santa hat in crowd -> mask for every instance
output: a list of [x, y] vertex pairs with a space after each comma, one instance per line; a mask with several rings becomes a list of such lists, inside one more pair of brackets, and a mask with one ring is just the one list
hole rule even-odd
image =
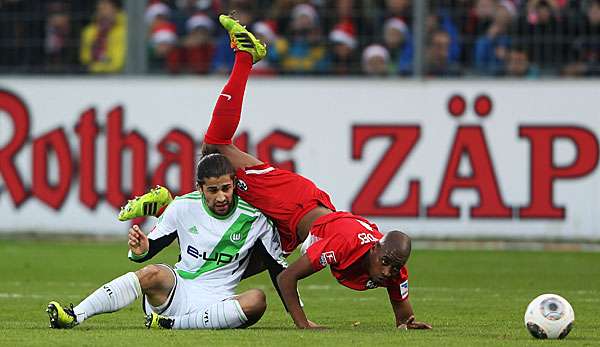
[[187, 31], [190, 32], [194, 30], [199, 28], [203, 28], [209, 31], [212, 31], [214, 27], [214, 24], [210, 17], [202, 13], [197, 13], [192, 16], [187, 20], [186, 25]]
[[509, 0], [503, 0], [501, 1], [500, 2], [500, 6], [504, 7], [508, 12], [511, 16], [511, 17], [515, 17], [517, 14], [517, 10], [516, 6], [514, 2]]
[[353, 49], [357, 46], [356, 34], [356, 30], [354, 24], [349, 21], [344, 21], [339, 23], [338, 23], [330, 33], [328, 38], [334, 43], [338, 43], [343, 44]]
[[362, 56], [362, 61], [363, 65], [367, 63], [370, 59], [377, 57], [381, 57], [384, 61], [388, 62], [390, 58], [390, 56], [388, 50], [383, 46], [379, 44], [371, 44], [364, 49]]
[[275, 21], [269, 20], [259, 21], [253, 24], [253, 31], [257, 34], [263, 36], [266, 40], [271, 42], [277, 40], [277, 29], [276, 31], [277, 25]]
[[292, 9], [291, 14], [292, 19], [295, 19], [301, 16], [306, 16], [310, 19], [312, 20], [313, 24], [317, 22], [318, 18], [318, 14], [314, 7], [308, 4], [303, 3], [297, 5]]
[[145, 20], [147, 24], [151, 24], [158, 16], [163, 16], [167, 17], [170, 15], [171, 11], [169, 7], [165, 4], [161, 2], [155, 2], [150, 4], [147, 8], [145, 12]]
[[177, 37], [175, 25], [166, 22], [162, 23], [156, 25], [152, 30], [151, 35], [151, 41], [153, 45], [163, 44], [164, 43], [169, 44], [173, 44], [177, 41]]
[[394, 29], [398, 31], [399, 31], [406, 36], [407, 35], [409, 31], [408, 27], [405, 22], [405, 21], [397, 17], [393, 17], [388, 19], [384, 22], [384, 32], [388, 30], [389, 29]]

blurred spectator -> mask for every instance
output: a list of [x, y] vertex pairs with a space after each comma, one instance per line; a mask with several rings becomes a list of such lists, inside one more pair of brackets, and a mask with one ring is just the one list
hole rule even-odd
[[281, 64], [282, 72], [290, 74], [298, 74], [302, 73], [313, 74], [326, 72], [327, 64], [326, 55], [327, 51], [322, 41], [318, 15], [315, 9], [311, 6], [307, 4], [299, 4], [294, 7], [291, 14], [291, 22], [287, 45], [280, 47]]
[[356, 55], [357, 42], [355, 25], [349, 20], [340, 23], [329, 33], [329, 39], [332, 45], [331, 54], [331, 66], [330, 73], [337, 75], [344, 75], [355, 74], [359, 72], [358, 67], [358, 63]]
[[44, 2], [37, 1], [15, 0], [0, 0], [0, 66], [4, 66], [6, 71], [13, 72], [39, 72], [43, 61], [45, 6]]
[[164, 22], [155, 24], [150, 35], [150, 48], [151, 52], [150, 57], [150, 67], [151, 71], [165, 71], [176, 72], [179, 67], [178, 37], [177, 36], [174, 24], [167, 22]]
[[513, 4], [509, 0], [504, 0], [495, 3], [493, 19], [490, 23], [484, 35], [478, 36], [475, 46], [474, 56], [475, 67], [480, 74], [485, 75], [497, 75], [502, 72], [507, 53], [510, 43], [509, 31], [512, 20], [516, 10]]
[[411, 0], [385, 0], [385, 6], [387, 15], [391, 17], [398, 17], [406, 19], [406, 18], [410, 17], [411, 13]]
[[95, 14], [92, 22], [84, 28], [81, 38], [80, 57], [81, 62], [90, 72], [97, 73], [114, 73], [122, 71], [124, 67], [126, 55], [126, 43], [127, 29], [126, 18], [117, 0], [98, 0]]
[[393, 17], [385, 20], [383, 27], [383, 43], [390, 55], [389, 69], [391, 73], [406, 75], [412, 73], [412, 65], [413, 53], [412, 38], [408, 27], [403, 20], [397, 17]]
[[154, 27], [166, 23], [170, 23], [171, 11], [170, 7], [163, 3], [159, 1], [157, 2], [153, 2], [148, 5], [144, 14], [145, 20], [146, 23], [150, 32], [154, 31]]
[[573, 40], [570, 52], [573, 61], [566, 65], [563, 71], [564, 75], [572, 77], [577, 76], [600, 76], [600, 0], [592, 0], [585, 3], [585, 16], [580, 20], [582, 23], [582, 29], [578, 36]]
[[214, 20], [220, 12], [220, 8], [217, 4], [221, 1], [203, 0], [177, 0], [175, 9], [171, 11], [170, 19], [176, 26], [178, 36], [181, 37], [187, 34], [187, 23], [189, 19], [197, 13], [201, 13], [205, 14]]
[[[229, 36], [225, 30], [218, 30], [219, 35], [216, 41], [216, 47], [212, 67], [212, 71], [223, 74], [228, 74], [233, 65], [234, 57], [231, 53], [230, 40]], [[255, 4], [253, 2], [244, 0], [234, 0], [229, 2], [228, 10], [224, 13], [234, 13], [234, 17], [243, 25], [251, 25], [255, 20], [254, 8]]]
[[458, 65], [450, 61], [449, 57], [450, 43], [450, 35], [445, 31], [439, 30], [434, 32], [433, 32], [429, 38], [426, 49], [426, 53], [424, 71], [425, 75], [429, 77], [454, 77], [460, 75], [460, 69]]
[[538, 69], [530, 63], [530, 62], [526, 48], [515, 46], [508, 51], [506, 65], [504, 75], [510, 77], [538, 78], [539, 73]]
[[44, 49], [45, 55], [44, 72], [60, 73], [77, 72], [77, 46], [73, 37], [73, 32], [71, 28], [71, 17], [68, 5], [62, 1], [52, 1], [47, 4], [47, 9], [48, 15], [46, 19]]
[[200, 74], [206, 74], [210, 70], [215, 49], [212, 40], [212, 33], [214, 29], [214, 23], [206, 14], [198, 13], [188, 19], [186, 23], [187, 33], [182, 40], [182, 44], [179, 50], [179, 57], [178, 61], [179, 65], [176, 69], [171, 65], [171, 72], [188, 72]]
[[531, 60], [543, 70], [551, 74], [556, 73], [558, 69], [564, 62], [564, 57], [567, 51], [565, 44], [557, 39], [563, 34], [559, 20], [560, 14], [558, 11], [560, 10], [555, 1], [541, 0], [530, 0], [527, 5], [527, 13], [521, 15], [516, 27], [512, 34], [519, 45], [524, 45], [528, 50], [528, 54]]
[[377, 44], [373, 44], [365, 48], [362, 55], [362, 69], [364, 74], [371, 76], [386, 76], [390, 75], [390, 71], [388, 66], [390, 59], [389, 53], [385, 47], [381, 45]]
[[271, 20], [255, 22], [251, 29], [257, 38], [267, 45], [267, 56], [253, 66], [252, 72], [253, 74], [264, 75], [273, 75], [278, 73], [279, 69], [279, 63], [280, 59], [278, 52], [283, 48], [276, 48], [287, 44], [279, 36], [276, 29], [277, 23]]
[[445, 31], [450, 36], [449, 56], [449, 60], [453, 63], [458, 63], [460, 58], [461, 50], [459, 39], [459, 32], [455, 24], [453, 23], [452, 18], [445, 9], [436, 10], [432, 9], [432, 13], [428, 15], [425, 22], [426, 24], [426, 36], [428, 36], [432, 33], [439, 30]]
[[325, 11], [323, 11], [323, 27], [327, 29], [330, 33], [338, 23], [351, 23], [354, 28], [354, 34], [357, 42], [357, 46], [368, 44], [367, 36], [372, 36], [372, 33], [368, 33], [370, 22], [369, 17], [364, 13], [365, 1], [359, 0], [330, 0], [326, 2]]

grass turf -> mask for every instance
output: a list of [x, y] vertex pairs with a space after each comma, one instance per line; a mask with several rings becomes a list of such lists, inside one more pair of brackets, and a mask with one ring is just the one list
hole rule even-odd
[[[597, 314], [600, 301], [600, 253], [468, 251], [439, 251], [415, 250], [409, 263], [411, 299], [418, 320], [427, 321], [435, 327], [430, 331], [399, 331], [394, 328], [392, 312], [384, 289], [356, 292], [336, 284], [326, 269], [302, 281], [300, 289], [310, 319], [329, 328], [323, 331], [302, 331], [294, 329], [265, 273], [240, 283], [240, 291], [258, 286], [267, 292], [269, 306], [262, 320], [251, 329], [223, 331], [149, 331], [145, 329], [139, 301], [116, 313], [100, 315], [71, 330], [50, 330], [44, 309], [50, 300], [76, 304], [101, 285], [126, 272], [137, 270], [141, 266], [126, 259], [126, 243], [81, 241], [47, 242], [49, 241], [0, 241], [0, 250], [3, 260], [0, 264], [0, 346], [25, 345], [116, 345], [143, 346], [163, 345], [258, 346], [317, 346], [407, 345], [414, 346], [481, 346], [598, 345], [600, 341], [600, 319]], [[556, 341], [533, 340], [523, 326], [523, 315], [527, 303], [537, 295], [546, 292], [560, 293], [570, 301], [576, 311], [576, 322], [573, 330], [566, 340]], [[151, 261], [172, 263], [176, 260], [177, 250], [173, 245]]]

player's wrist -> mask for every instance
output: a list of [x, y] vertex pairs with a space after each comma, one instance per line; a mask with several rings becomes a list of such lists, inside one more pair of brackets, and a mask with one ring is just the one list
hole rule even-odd
[[134, 251], [130, 249], [129, 252], [128, 257], [133, 260], [138, 260], [143, 258], [147, 256], [148, 252], [148, 250], [145, 251], [139, 254], [134, 252]]

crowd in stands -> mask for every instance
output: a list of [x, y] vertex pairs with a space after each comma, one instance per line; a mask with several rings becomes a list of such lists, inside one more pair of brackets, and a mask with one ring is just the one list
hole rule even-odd
[[[147, 28], [147, 45], [150, 71], [175, 74], [215, 74], [228, 72], [233, 63], [228, 36], [218, 23], [218, 14], [235, 11], [235, 16], [268, 45], [268, 56], [256, 65], [253, 73], [267, 75], [350, 75], [411, 76], [414, 71], [415, 40], [413, 10], [415, 0], [150, 0], [143, 17]], [[503, 76], [534, 78], [541, 76], [600, 76], [600, 0], [426, 0], [427, 15], [422, 19], [423, 54], [422, 61], [423, 75], [428, 77]], [[3, 72], [118, 73], [124, 70], [127, 45], [127, 18], [120, 0], [74, 1], [60, 1], [0, 0], [0, 68]]]

